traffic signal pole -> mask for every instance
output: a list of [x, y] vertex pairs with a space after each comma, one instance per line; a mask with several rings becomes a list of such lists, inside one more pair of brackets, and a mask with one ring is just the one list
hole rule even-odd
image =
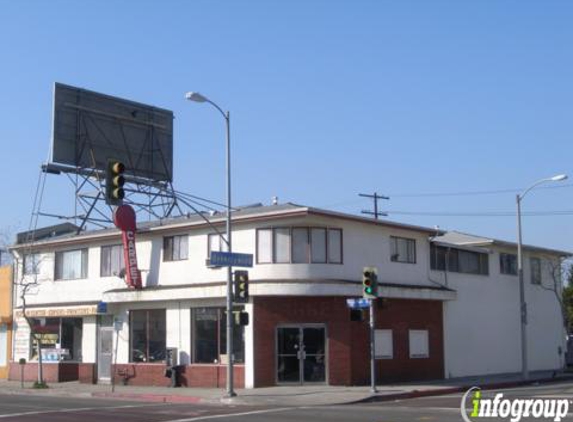
[[378, 295], [378, 279], [377, 275], [378, 271], [376, 267], [363, 267], [362, 278], [363, 298], [369, 300], [370, 322], [370, 347], [371, 379], [371, 392], [373, 393], [377, 392], [376, 385], [375, 360], [375, 306]]
[[369, 299], [370, 305], [370, 361], [371, 366], [370, 370], [371, 374], [371, 393], [377, 393], [376, 384], [375, 361], [375, 303], [376, 299]]

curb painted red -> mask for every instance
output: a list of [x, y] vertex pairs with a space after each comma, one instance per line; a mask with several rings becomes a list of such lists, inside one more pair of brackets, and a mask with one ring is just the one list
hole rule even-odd
[[442, 389], [420, 390], [415, 390], [410, 392], [390, 394], [380, 395], [375, 395], [349, 403], [350, 404], [357, 403], [380, 402], [408, 399], [423, 397], [438, 396], [452, 394], [460, 392], [464, 392], [477, 385], [482, 390], [488, 390], [510, 388], [529, 385], [564, 382], [573, 380], [573, 375], [569, 376], [556, 378], [549, 378], [524, 381], [510, 381], [487, 384], [481, 386], [478, 384], [474, 384], [456, 387], [446, 387]]
[[144, 393], [139, 394], [135, 393], [107, 393], [95, 392], [90, 395], [96, 398], [107, 398], [123, 400], [129, 400], [150, 402], [171, 403], [200, 403], [206, 400], [203, 398], [194, 396], [176, 395], [164, 395]]

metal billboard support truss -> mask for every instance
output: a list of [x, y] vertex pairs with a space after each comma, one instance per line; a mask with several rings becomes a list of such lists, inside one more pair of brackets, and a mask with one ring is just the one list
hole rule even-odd
[[[157, 220], [194, 214], [204, 216], [205, 213], [217, 212], [225, 207], [219, 203], [175, 190], [171, 182], [144, 181], [127, 175], [126, 179], [124, 204], [132, 205], [138, 216], [138, 221]], [[83, 230], [90, 225], [101, 228], [109, 227], [113, 222], [111, 217], [113, 208], [105, 202], [105, 178], [103, 172], [93, 169], [71, 168], [52, 163], [42, 165], [43, 172], [49, 174], [65, 174], [73, 187], [75, 194], [75, 212], [71, 215], [63, 215], [38, 211], [38, 215], [66, 220], [71, 220], [79, 227], [78, 232]]]

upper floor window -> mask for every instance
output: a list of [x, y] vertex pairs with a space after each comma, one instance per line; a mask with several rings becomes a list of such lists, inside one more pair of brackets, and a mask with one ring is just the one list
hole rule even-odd
[[213, 252], [218, 252], [225, 251], [226, 244], [225, 240], [226, 236], [224, 234], [223, 236], [217, 233], [213, 233], [208, 235], [208, 252], [207, 256], [210, 257], [210, 253]]
[[531, 282], [532, 284], [536, 284], [540, 285], [542, 280], [541, 265], [541, 261], [540, 259], [535, 257], [531, 257], [530, 260]]
[[101, 246], [101, 252], [100, 275], [102, 277], [116, 276], [119, 275], [122, 269], [125, 268], [124, 260], [123, 247], [122, 245], [111, 245], [107, 246]]
[[342, 264], [342, 230], [318, 227], [279, 227], [281, 228], [257, 229], [257, 263], [319, 263]]
[[56, 252], [55, 257], [55, 280], [83, 279], [87, 277], [88, 259], [88, 249], [80, 249], [74, 250]]
[[489, 272], [488, 267], [488, 255], [485, 253], [470, 251], [442, 246], [438, 246], [433, 243], [431, 245], [431, 257], [430, 262], [432, 270], [446, 270], [452, 272], [467, 273], [471, 274], [488, 275]]
[[24, 255], [24, 266], [23, 264], [24, 271], [24, 275], [36, 275], [40, 273], [40, 268], [41, 255], [38, 253], [32, 253]]
[[188, 235], [175, 235], [177, 236], [164, 237], [163, 242], [163, 261], [171, 261], [184, 260], [188, 259]]
[[517, 256], [513, 254], [500, 253], [500, 270], [501, 274], [517, 275]]
[[391, 248], [391, 261], [395, 262], [408, 263], [416, 263], [416, 244], [414, 239], [403, 238], [391, 236], [390, 238]]

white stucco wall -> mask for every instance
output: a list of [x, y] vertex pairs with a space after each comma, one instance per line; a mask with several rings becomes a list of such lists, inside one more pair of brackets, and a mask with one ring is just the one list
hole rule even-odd
[[[448, 273], [448, 285], [457, 291], [457, 300], [444, 302], [445, 364], [445, 377], [455, 377], [499, 373], [521, 372], [521, 341], [518, 280], [518, 276], [500, 274], [499, 263], [499, 250], [493, 249], [489, 256], [489, 276]], [[529, 268], [529, 253], [524, 254], [524, 276], [525, 294], [529, 314], [527, 330], [528, 341], [527, 345], [529, 371], [561, 369], [562, 357], [558, 353], [558, 348], [565, 350], [564, 337], [559, 306], [553, 293], [531, 284]], [[543, 285], [548, 285], [554, 283], [545, 266], [542, 276]], [[444, 280], [444, 273], [432, 271], [433, 277]]]
[[[426, 233], [379, 226], [341, 219], [328, 219], [312, 216], [286, 219], [270, 224], [248, 224], [236, 226], [233, 237], [234, 251], [255, 254], [255, 266], [249, 270], [251, 280], [308, 279], [339, 279], [360, 281], [363, 266], [373, 266], [379, 267], [379, 281], [406, 284], [431, 284], [428, 280], [429, 265], [428, 256], [429, 247]], [[343, 264], [256, 264], [256, 227], [281, 227], [302, 226], [339, 228], [343, 230]], [[226, 270], [206, 268], [208, 234], [214, 231], [205, 228], [196, 230], [180, 229], [166, 234], [188, 234], [189, 259], [178, 261], [163, 261], [163, 233], [138, 236], [137, 247], [138, 263], [142, 273], [145, 286], [191, 284], [195, 283], [222, 282], [226, 280]], [[93, 241], [86, 245], [68, 246], [56, 246], [55, 251], [61, 251], [88, 247], [88, 278], [76, 280], [54, 280], [54, 249], [43, 252], [40, 264], [40, 273], [37, 278], [39, 285], [26, 297], [29, 305], [53, 303], [96, 302], [102, 300], [103, 292], [126, 287], [124, 281], [115, 276], [100, 277], [101, 246], [121, 243], [118, 233], [117, 240]], [[416, 239], [416, 264], [390, 262], [390, 235]]]
[[82, 341], [82, 362], [87, 363], [95, 363], [97, 360], [97, 346], [95, 348], [94, 345], [97, 345], [97, 317], [95, 316], [83, 316]]
[[[445, 376], [452, 377], [494, 373], [518, 372], [521, 368], [520, 348], [518, 280], [516, 276], [500, 275], [499, 267], [499, 248], [490, 247], [488, 276], [450, 273], [445, 277], [443, 272], [430, 271], [428, 232], [368, 224], [350, 219], [312, 216], [284, 218], [272, 221], [236, 225], [233, 232], [234, 251], [255, 254], [255, 265], [249, 271], [252, 295], [325, 295], [356, 296], [360, 294], [361, 271], [364, 266], [378, 266], [380, 282], [429, 286], [446, 285], [456, 292], [445, 294], [428, 289], [416, 291], [409, 289], [381, 290], [383, 296], [444, 300], [444, 326]], [[124, 321], [119, 333], [117, 363], [127, 363], [129, 359], [128, 309], [166, 308], [167, 328], [167, 347], [178, 347], [183, 362], [191, 356], [190, 308], [197, 306], [224, 306], [226, 270], [206, 268], [208, 234], [214, 230], [182, 228], [164, 233], [158, 231], [140, 235], [137, 242], [138, 261], [146, 287], [188, 285], [218, 282], [222, 284], [203, 286], [192, 290], [168, 289], [104, 293], [111, 290], [126, 289], [124, 281], [116, 277], [100, 277], [100, 246], [120, 243], [119, 233], [115, 239], [93, 240], [86, 244], [89, 248], [88, 278], [81, 280], [54, 280], [54, 250], [76, 249], [83, 246], [59, 246], [46, 250], [40, 265], [39, 284], [27, 297], [29, 306], [67, 306], [71, 304], [96, 303], [104, 299], [112, 304], [109, 311]], [[343, 264], [256, 264], [256, 228], [295, 226], [326, 227], [343, 229]], [[530, 284], [529, 255], [527, 251], [524, 259], [526, 298], [529, 305], [528, 347], [531, 370], [560, 368], [559, 346], [565, 348], [559, 309], [552, 293]], [[189, 257], [186, 261], [163, 262], [163, 235], [189, 234]], [[390, 236], [416, 239], [416, 264], [390, 262]], [[82, 347], [85, 362], [94, 362], [96, 358], [96, 317], [85, 317]], [[251, 324], [246, 331], [246, 386], [252, 385], [254, 378]], [[314, 280], [355, 280], [357, 285], [319, 283]], [[265, 280], [282, 280], [281, 284], [262, 283]], [[543, 275], [544, 284], [549, 282], [549, 275], [546, 270]]]

